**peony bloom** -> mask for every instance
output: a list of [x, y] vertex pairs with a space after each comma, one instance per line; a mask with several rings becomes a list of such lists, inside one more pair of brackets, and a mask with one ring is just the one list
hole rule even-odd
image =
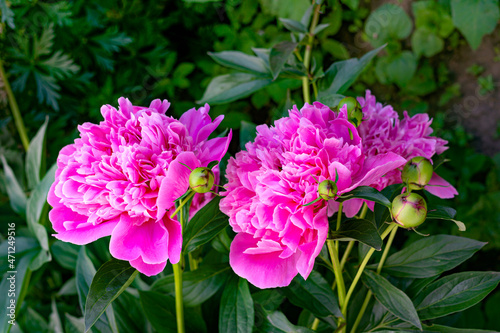
[[[80, 245], [86, 244], [111, 234], [110, 251], [115, 258], [129, 261], [132, 266], [148, 276], [157, 274], [163, 270], [168, 259], [173, 263], [179, 262], [182, 243], [181, 225], [176, 218], [171, 219], [170, 215], [175, 208], [174, 201], [187, 191], [190, 171], [181, 162], [193, 168], [206, 165], [213, 161], [222, 159], [227, 149], [231, 136], [206, 140], [222, 120], [223, 116], [217, 117], [213, 122], [208, 114], [209, 106], [189, 110], [178, 120], [165, 115], [170, 103], [166, 101], [154, 100], [149, 107], [133, 106], [128, 99], [120, 98], [118, 110], [108, 104], [100, 109], [105, 120], [98, 124], [86, 123], [79, 126], [80, 138], [60, 151], [57, 162], [58, 168], [48, 196], [48, 202], [53, 207], [49, 216], [58, 239]], [[194, 201], [198, 204], [193, 209], [199, 209], [210, 196], [197, 194]], [[217, 179], [220, 171], [214, 169]]]
[[338, 193], [342, 194], [362, 185], [372, 184], [387, 172], [403, 165], [406, 160], [391, 152], [365, 158], [361, 140], [356, 128], [347, 120], [347, 108], [342, 108], [338, 115], [325, 105], [316, 102], [312, 105], [306, 104], [300, 111], [295, 107], [289, 111], [289, 116], [276, 121], [274, 127], [263, 125], [257, 127], [257, 136], [254, 142], [245, 144], [247, 151], [238, 152], [235, 158], [231, 158], [226, 169], [228, 181], [225, 194], [220, 205], [222, 211], [229, 216], [230, 225], [237, 234], [232, 242], [230, 252], [230, 264], [235, 272], [259, 288], [266, 288], [287, 286], [298, 273], [307, 278], [327, 237], [328, 230], [327, 207], [332, 200], [327, 202], [322, 200], [308, 206], [303, 206], [318, 198], [318, 184], [326, 179], [335, 180], [338, 172]]
[[[420, 114], [410, 117], [405, 110], [402, 120], [390, 105], [385, 106], [376, 102], [376, 98], [367, 89], [365, 98], [358, 97], [358, 101], [361, 105], [364, 117], [362, 122], [358, 129], [359, 134], [362, 139], [365, 153], [367, 157], [371, 157], [390, 152], [397, 154], [408, 160], [421, 155], [429, 160], [436, 154], [442, 154], [446, 149], [447, 141], [440, 138], [431, 136], [433, 131], [431, 127], [432, 121], [427, 114]], [[429, 192], [442, 198], [451, 198], [458, 193], [453, 186], [434, 173], [429, 183], [425, 188]], [[379, 191], [390, 185], [401, 183], [401, 169], [394, 169], [370, 185]], [[353, 199], [345, 202], [344, 206], [347, 216], [355, 216], [361, 207], [363, 200]], [[373, 202], [368, 202], [369, 206], [373, 209]]]

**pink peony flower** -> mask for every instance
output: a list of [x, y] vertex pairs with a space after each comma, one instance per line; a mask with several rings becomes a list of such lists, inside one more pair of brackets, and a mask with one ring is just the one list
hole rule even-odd
[[[364, 151], [367, 157], [371, 157], [390, 152], [400, 155], [408, 161], [414, 157], [421, 156], [430, 159], [436, 154], [442, 154], [446, 149], [447, 141], [437, 137], [430, 136], [433, 131], [431, 127], [432, 119], [426, 114], [418, 114], [410, 118], [405, 110], [403, 119], [399, 119], [399, 114], [389, 105], [385, 106], [376, 102], [376, 98], [367, 89], [365, 98], [359, 96], [357, 100], [361, 104], [364, 117], [362, 122], [358, 129], [359, 134], [362, 138]], [[442, 198], [451, 198], [458, 193], [453, 186], [434, 173], [433, 177], [425, 189], [431, 193]], [[370, 185], [379, 191], [390, 185], [401, 183], [401, 169], [394, 169]], [[348, 217], [356, 216], [364, 201], [360, 199], [352, 199], [344, 203], [344, 211]], [[368, 206], [373, 210], [374, 203], [367, 201]], [[333, 211], [338, 210], [338, 205], [332, 207]]]
[[[383, 107], [381, 103], [377, 103], [375, 98], [368, 89], [365, 98], [359, 97], [358, 100], [362, 106], [364, 116], [363, 121], [358, 129], [359, 133], [363, 140], [363, 145], [367, 156], [373, 156], [390, 152], [396, 153], [404, 158], [408, 161], [414, 157], [421, 156], [430, 159], [436, 154], [441, 154], [449, 147], [446, 147], [447, 141], [440, 138], [431, 136], [433, 131], [431, 127], [432, 121], [427, 114], [417, 114], [410, 118], [405, 110], [403, 119], [399, 119], [399, 114], [389, 105]], [[456, 190], [451, 185], [435, 174], [426, 190], [443, 198], [450, 198], [457, 194]], [[401, 183], [401, 169], [395, 169], [372, 185], [380, 191], [387, 186], [392, 184]]]
[[[181, 225], [176, 218], [169, 219], [175, 207], [174, 201], [188, 190], [189, 170], [181, 162], [191, 167], [207, 166], [211, 161], [220, 160], [227, 150], [231, 136], [206, 140], [222, 120], [223, 116], [217, 117], [213, 122], [208, 114], [209, 106], [189, 110], [178, 120], [165, 115], [170, 103], [166, 101], [154, 100], [149, 107], [133, 106], [128, 99], [120, 98], [118, 110], [108, 104], [100, 109], [104, 119], [100, 124], [85, 123], [79, 127], [80, 138], [60, 151], [55, 180], [49, 191], [48, 202], [53, 207], [49, 216], [58, 239], [80, 245], [86, 244], [111, 234], [110, 251], [115, 258], [129, 261], [132, 266], [148, 276], [157, 274], [163, 270], [168, 259], [173, 263], [179, 262], [182, 243]], [[197, 195], [194, 200], [197, 204], [194, 210], [206, 203], [209, 196]], [[217, 180], [220, 172], [215, 168]]]
[[254, 142], [245, 144], [247, 151], [238, 152], [235, 158], [231, 158], [226, 171], [228, 180], [225, 195], [220, 204], [221, 210], [229, 216], [230, 225], [237, 234], [232, 242], [230, 252], [230, 264], [235, 272], [259, 288], [266, 288], [287, 286], [298, 273], [307, 278], [326, 239], [328, 231], [327, 202], [322, 200], [312, 205], [304, 206], [318, 197], [317, 189], [318, 183], [326, 179], [334, 180], [338, 172], [338, 193], [342, 194], [362, 185], [372, 184], [385, 173], [404, 164], [406, 160], [391, 152], [366, 158], [363, 152], [361, 139], [356, 129], [347, 119], [346, 106], [337, 115], [328, 107], [316, 101], [313, 105], [306, 104], [300, 111], [295, 107], [289, 111], [289, 116], [276, 121], [274, 128], [263, 125], [257, 127], [257, 136]]

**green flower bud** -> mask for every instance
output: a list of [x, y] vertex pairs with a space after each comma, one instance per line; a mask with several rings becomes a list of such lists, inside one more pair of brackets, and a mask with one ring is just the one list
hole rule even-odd
[[423, 197], [418, 194], [414, 193], [405, 193], [397, 196], [392, 202], [391, 213], [394, 220], [399, 224], [406, 228], [413, 228], [418, 226], [424, 222], [426, 218], [427, 214], [427, 206], [426, 202]]
[[338, 190], [337, 186], [335, 182], [330, 180], [323, 180], [318, 186], [318, 193], [321, 199], [327, 200], [334, 199], [337, 194]]
[[412, 159], [404, 166], [402, 173], [402, 179], [403, 183], [407, 184], [410, 190], [420, 190], [424, 188], [429, 182], [432, 177], [433, 173], [433, 166], [429, 160], [423, 157], [419, 156]]
[[191, 173], [189, 177], [189, 185], [192, 190], [198, 193], [205, 193], [209, 192], [212, 188], [214, 184], [215, 179], [214, 174], [211, 169], [203, 167], [195, 168]]
[[338, 107], [339, 109], [343, 107], [344, 103], [345, 104], [347, 105], [348, 119], [355, 127], [358, 127], [361, 123], [363, 118], [363, 114], [360, 103], [354, 98], [352, 97], [345, 97], [339, 102]]

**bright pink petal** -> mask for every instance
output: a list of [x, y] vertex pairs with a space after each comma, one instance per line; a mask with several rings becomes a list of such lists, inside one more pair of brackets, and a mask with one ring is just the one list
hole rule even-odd
[[189, 188], [189, 176], [191, 172], [187, 167], [181, 164], [182, 163], [186, 165], [193, 170], [201, 165], [193, 152], [182, 152], [175, 160], [171, 162], [168, 168], [166, 176], [161, 183], [158, 195], [157, 206], [158, 211], [157, 219], [162, 219], [168, 209], [170, 209], [174, 207], [175, 200], [182, 196]]
[[289, 285], [293, 278], [297, 275], [298, 271], [296, 267], [297, 259], [298, 255], [293, 255], [285, 259], [280, 258], [281, 251], [276, 251], [260, 254], [245, 254], [246, 249], [256, 248], [259, 240], [251, 235], [246, 233], [238, 233], [235, 237], [231, 244], [230, 253], [230, 264], [236, 274], [246, 279], [251, 283], [261, 289], [266, 288], [283, 287]]
[[438, 175], [435, 172], [425, 189], [432, 194], [441, 198], [446, 199], [454, 198], [453, 197], [458, 194], [457, 190], [449, 183]]
[[130, 260], [130, 262], [131, 266], [135, 268], [142, 273], [148, 276], [152, 276], [161, 273], [164, 269], [166, 265], [166, 262], [161, 263], [157, 264], [148, 264], [143, 261], [141, 257], [138, 257], [138, 258], [134, 260]]
[[199, 157], [202, 165], [205, 165], [213, 161], [219, 161], [223, 158], [227, 151], [232, 138], [232, 130], [230, 130], [228, 136], [226, 137], [215, 138], [210, 140], [205, 143], [203, 147], [203, 151]]
[[356, 199], [351, 199], [344, 202], [343, 205], [343, 211], [348, 218], [352, 218], [353, 217], [358, 213], [362, 206], [364, 201], [362, 199], [354, 198]]
[[137, 221], [126, 214], [122, 214], [120, 221], [111, 236], [110, 247], [110, 251], [113, 257], [122, 260], [134, 260], [140, 256], [145, 263], [156, 264], [166, 262], [169, 258], [168, 244], [169, 242], [169, 233], [163, 223], [150, 220], [137, 225]]
[[79, 245], [84, 245], [92, 242], [100, 238], [111, 235], [118, 222], [118, 218], [100, 223], [95, 225], [89, 222], [87, 217], [74, 212], [70, 209], [64, 206], [59, 206], [49, 211], [49, 218], [52, 223], [54, 230], [58, 233], [53, 235], [62, 241], [69, 242]]
[[379, 180], [382, 176], [388, 172], [405, 164], [406, 160], [400, 156], [394, 153], [390, 152], [389, 153], [377, 155], [372, 157], [367, 158], [364, 163], [361, 171], [359, 172], [357, 177], [353, 180], [353, 184], [348, 188], [342, 191], [342, 193], [348, 192], [360, 186], [367, 186], [374, 183]]

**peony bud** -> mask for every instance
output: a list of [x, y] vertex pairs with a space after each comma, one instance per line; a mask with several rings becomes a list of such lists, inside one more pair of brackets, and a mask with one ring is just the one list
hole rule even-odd
[[427, 212], [427, 206], [426, 202], [423, 197], [418, 194], [414, 193], [405, 193], [397, 196], [392, 202], [391, 213], [394, 220], [399, 224], [406, 228], [413, 228], [418, 226], [424, 222], [426, 218]]
[[205, 193], [209, 192], [212, 188], [214, 184], [215, 177], [213, 171], [208, 168], [202, 167], [198, 167], [192, 171], [189, 177], [189, 185], [192, 190], [198, 193]]
[[432, 177], [433, 173], [433, 166], [429, 160], [421, 156], [410, 159], [404, 167], [402, 173], [402, 179], [403, 183], [407, 184], [410, 190], [420, 190], [424, 188], [429, 182]]
[[338, 190], [337, 186], [335, 182], [330, 180], [323, 180], [318, 186], [318, 193], [321, 199], [328, 200], [333, 199], [336, 197]]
[[345, 97], [339, 102], [338, 106], [339, 110], [345, 104], [347, 105], [348, 119], [349, 121], [357, 127], [361, 124], [363, 118], [363, 114], [360, 103], [354, 98], [352, 97]]

